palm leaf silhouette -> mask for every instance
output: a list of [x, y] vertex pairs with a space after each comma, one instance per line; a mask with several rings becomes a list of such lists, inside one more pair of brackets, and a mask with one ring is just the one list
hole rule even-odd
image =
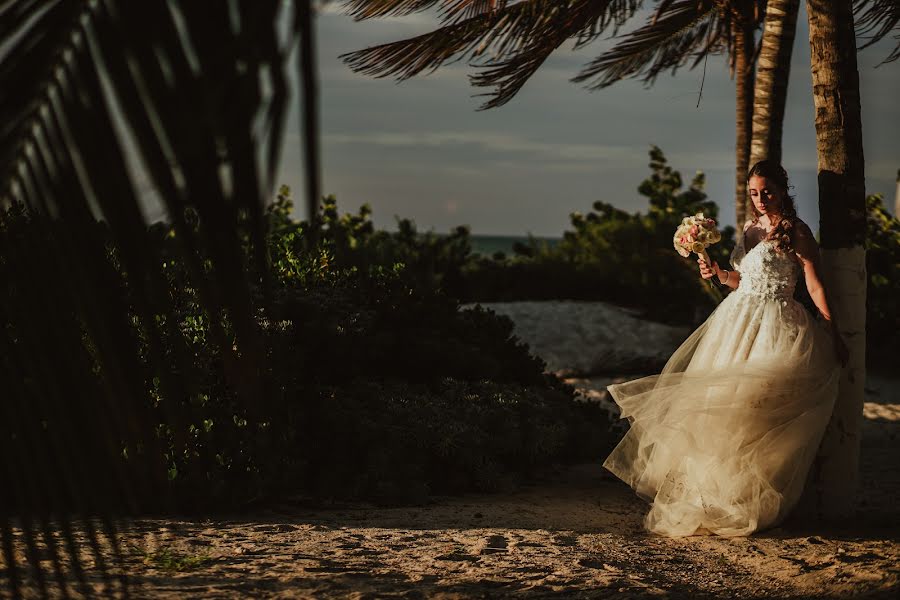
[[604, 88], [626, 77], [641, 77], [645, 84], [652, 84], [660, 73], [671, 69], [673, 74], [690, 59], [694, 59], [691, 69], [709, 53], [731, 49], [732, 13], [728, 10], [721, 10], [720, 3], [712, 0], [684, 0], [676, 2], [663, 2], [648, 23], [627, 35], [611, 49], [589, 63], [572, 81], [579, 82], [595, 79], [588, 89]]
[[[141, 193], [143, 173], [161, 198], [202, 305], [212, 315], [225, 315], [234, 331], [234, 344], [215, 318], [210, 331], [224, 354], [227, 378], [249, 409], [266, 397], [259, 368], [264, 349], [253, 318], [249, 271], [266, 280], [264, 205], [273, 190], [287, 102], [286, 68], [290, 51], [300, 39], [309, 208], [317, 205], [319, 183], [311, 3], [261, 0], [252, 3], [132, 2], [121, 0], [1, 0], [0, 15], [0, 204], [7, 211], [0, 223], [0, 268], [9, 283], [0, 303], [0, 462], [5, 483], [0, 498], [0, 539], [7, 586], [17, 598], [27, 576], [45, 598], [52, 582], [39, 557], [49, 557], [53, 579], [65, 598], [72, 577], [84, 596], [95, 589], [80, 563], [85, 543], [101, 575], [101, 593], [110, 593], [115, 579], [107, 557], [119, 557], [116, 519], [145, 509], [167, 507], [165, 466], [154, 451], [156, 423], [149, 417], [148, 376], [158, 375], [164, 398], [184, 393], [189, 356], [175, 357], [184, 370], [170, 370], [160, 339], [175, 320], [156, 317], [173, 314], [160, 259], [149, 239]], [[125, 281], [111, 269], [105, 238], [114, 242]], [[252, 250], [252, 268], [245, 265], [240, 231], [246, 231]], [[141, 356], [137, 334], [146, 335], [148, 356]], [[123, 468], [122, 449], [131, 449], [129, 469]], [[165, 417], [175, 424], [183, 417], [173, 408]], [[286, 35], [278, 27], [282, 20], [290, 25]], [[133, 306], [123, 301], [123, 285]]]
[[[461, 60], [468, 60], [485, 71], [470, 77], [472, 85], [496, 87], [494, 93], [478, 94], [491, 97], [479, 110], [503, 105], [512, 98], [549, 55], [567, 39], [576, 38], [575, 49], [586, 46], [612, 25], [613, 33], [644, 4], [639, 1], [561, 1], [525, 0], [517, 2], [502, 0], [343, 0], [344, 12], [357, 20], [408, 15], [437, 7], [442, 26], [428, 33], [347, 53], [340, 56], [353, 71], [376, 77], [394, 76], [400, 81]], [[692, 69], [709, 53], [727, 52], [733, 61], [733, 26], [740, 17], [739, 3], [729, 0], [660, 0], [647, 24], [623, 37], [618, 44], [586, 65], [571, 81], [578, 83], [592, 80], [587, 89], [600, 89], [626, 77], [639, 77], [647, 84], [652, 84], [660, 73], [670, 70], [674, 73], [690, 61]], [[875, 43], [896, 28], [900, 18], [900, 3], [896, 0], [856, 0], [857, 32], [861, 36], [873, 32], [871, 38], [861, 49]], [[753, 2], [752, 19], [758, 24], [765, 12], [765, 1]], [[898, 58], [899, 45], [884, 62]]]
[[893, 31], [893, 38], [897, 40], [897, 44], [888, 56], [880, 64], [894, 61], [900, 58], [900, 0], [856, 0], [853, 7], [856, 32], [858, 36], [863, 37], [871, 36], [869, 40], [857, 49], [863, 49], [879, 41]]
[[[408, 39], [376, 46], [340, 55], [354, 71], [378, 77], [396, 76], [398, 80], [404, 80], [429, 69], [433, 71], [440, 66], [468, 58], [476, 59], [490, 53], [491, 57], [477, 64], [485, 71], [469, 78], [474, 85], [496, 87], [493, 93], [478, 94], [492, 97], [479, 110], [500, 106], [511, 100], [549, 55], [567, 40], [575, 38], [576, 48], [588, 43], [612, 26], [614, 32], [637, 10], [641, 2], [633, 0], [527, 0], [519, 2], [467, 2], [456, 0], [442, 3], [444, 26], [434, 31]], [[359, 19], [396, 14], [406, 14], [433, 6], [435, 2], [394, 2], [354, 0], [345, 3], [348, 13]]]

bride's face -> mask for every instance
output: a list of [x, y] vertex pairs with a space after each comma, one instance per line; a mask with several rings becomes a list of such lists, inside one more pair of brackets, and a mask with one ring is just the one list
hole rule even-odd
[[783, 201], [783, 193], [775, 182], [761, 176], [755, 175], [750, 177], [748, 184], [749, 193], [754, 206], [760, 215], [777, 215], [781, 213]]

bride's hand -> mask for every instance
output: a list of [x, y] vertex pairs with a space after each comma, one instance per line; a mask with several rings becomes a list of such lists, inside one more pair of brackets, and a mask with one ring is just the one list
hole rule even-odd
[[719, 274], [720, 269], [717, 263], [713, 262], [709, 264], [704, 261], [702, 257], [698, 257], [697, 261], [700, 266], [700, 272], [703, 279], [709, 279]]

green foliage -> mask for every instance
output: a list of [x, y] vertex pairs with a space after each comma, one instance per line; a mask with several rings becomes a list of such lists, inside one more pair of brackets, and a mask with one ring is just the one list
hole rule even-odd
[[[701, 212], [716, 219], [719, 209], [704, 193], [705, 178], [699, 171], [685, 190], [681, 175], [669, 166], [661, 150], [655, 146], [650, 149], [651, 176], [640, 184], [637, 191], [647, 198], [649, 206], [646, 214], [632, 214], [598, 200], [587, 215], [575, 212], [571, 216], [571, 230], [564, 232], [562, 241], [555, 247], [531, 245], [516, 248], [516, 259], [505, 261], [481, 260], [467, 267], [464, 295], [470, 300], [493, 301], [562, 298], [609, 301], [642, 309], [646, 317], [665, 321], [692, 322], [703, 318], [721, 298], [719, 292], [700, 279], [697, 272], [696, 257], [682, 258], [671, 247], [672, 235], [684, 216]], [[710, 255], [715, 260], [726, 263], [732, 248], [733, 227], [722, 228], [723, 242], [710, 247]]]
[[867, 360], [887, 362], [900, 353], [900, 221], [886, 210], [881, 193], [867, 196], [866, 202], [867, 206], [866, 266], [868, 277], [866, 304], [866, 327], [867, 345], [874, 350], [867, 353]]
[[[606, 418], [594, 407], [575, 405], [571, 390], [543, 372], [544, 364], [512, 335], [512, 321], [481, 309], [460, 311], [457, 300], [440, 292], [433, 266], [456, 243], [433, 237], [417, 238], [409, 228], [391, 236], [375, 234], [366, 208], [357, 215], [338, 215], [332, 199], [326, 200], [318, 224], [321, 229], [311, 236], [308, 223], [283, 222], [270, 234], [269, 249], [275, 281], [271, 301], [257, 316], [267, 344], [268, 398], [255, 414], [239, 405], [224, 376], [224, 359], [205, 334], [209, 324], [189, 297], [181, 303], [185, 312], [178, 329], [197, 372], [191, 379], [195, 392], [174, 411], [184, 417], [161, 432], [169, 449], [171, 485], [185, 508], [200, 508], [214, 500], [230, 504], [247, 500], [247, 490], [260, 495], [301, 488], [322, 496], [351, 496], [394, 501], [417, 499], [429, 491], [489, 489], [494, 471], [497, 481], [512, 481], [534, 466], [593, 450], [608, 442]], [[596, 428], [587, 445], [574, 441], [587, 422]], [[460, 445], [453, 432], [465, 432], [471, 439]], [[412, 266], [395, 260], [406, 253], [411, 259]], [[531, 418], [542, 418], [544, 425], [526, 422]], [[278, 211], [289, 212], [286, 200]]]
[[[394, 272], [410, 287], [432, 294], [458, 288], [463, 266], [473, 257], [468, 227], [459, 226], [448, 235], [439, 235], [433, 232], [420, 233], [410, 219], [399, 219], [397, 231], [391, 232], [375, 229], [371, 219], [371, 207], [364, 203], [357, 213], [339, 214], [335, 197], [331, 194], [323, 198], [318, 217], [319, 230], [309, 232], [310, 223], [290, 221], [287, 217], [292, 207], [289, 188], [282, 187], [277, 201], [269, 209], [269, 222], [274, 225], [274, 244], [270, 246], [273, 264], [281, 277], [308, 278], [293, 261], [312, 252], [318, 255], [318, 262], [306, 264], [305, 268], [318, 271], [356, 270], [364, 274]], [[314, 237], [316, 248], [308, 247]]]
[[541, 465], [556, 460], [599, 459], [609, 447], [608, 424], [595, 406], [573, 402], [569, 392], [532, 386], [445, 378], [424, 384], [371, 378], [355, 380], [353, 384], [321, 387], [314, 401], [295, 405], [299, 412], [288, 415], [290, 422], [305, 423], [302, 456], [311, 462], [282, 471], [289, 477], [302, 476], [306, 482], [305, 488], [321, 496], [353, 496], [388, 502], [423, 499], [428, 493], [452, 493], [462, 490], [492, 491], [509, 488]]
[[133, 545], [130, 549], [132, 554], [142, 559], [145, 565], [172, 573], [180, 573], [194, 571], [213, 563], [213, 558], [207, 553], [189, 554], [167, 547], [156, 550], [148, 550]]
[[[212, 507], [234, 507], [268, 495], [306, 490], [324, 497], [352, 496], [391, 501], [418, 499], [430, 491], [455, 492], [508, 485], [550, 460], [600, 459], [599, 448], [609, 443], [607, 417], [595, 406], [575, 403], [573, 390], [542, 371], [545, 365], [512, 335], [512, 321], [482, 309], [460, 310], [458, 301], [440, 290], [449, 266], [470, 253], [467, 231], [461, 229], [458, 237], [418, 236], [410, 223], [395, 234], [375, 232], [365, 206], [358, 215], [338, 215], [333, 198], [325, 201], [316, 227], [290, 219], [290, 193], [284, 188], [269, 212], [268, 256], [272, 267], [269, 279], [258, 276], [251, 308], [266, 352], [258, 374], [265, 389], [249, 404], [239, 392], [248, 378], [235, 368], [243, 346], [227, 312], [205, 310], [175, 231], [165, 223], [149, 227], [146, 244], [161, 261], [168, 297], [143, 299], [123, 265], [122, 253], [101, 222], [80, 233], [98, 251], [95, 266], [118, 310], [104, 315], [119, 335], [129, 335], [137, 349], [132, 394], [142, 402], [140, 418], [154, 424], [151, 438], [128, 436], [110, 440], [103, 388], [126, 391], [104, 370], [100, 342], [85, 333], [76, 347], [51, 347], [55, 329], [79, 328], [79, 308], [54, 302], [66, 274], [54, 271], [36, 284], [21, 277], [22, 268], [34, 273], [53, 250], [54, 221], [11, 210], [0, 222], [0, 275], [8, 282], [3, 307], [57, 306], [42, 322], [12, 319], [5, 329], [13, 349], [0, 360], [15, 361], [18, 344], [49, 345], [51, 361], [74, 376], [66, 381], [79, 387], [58, 396], [59, 404], [28, 422], [47, 426], [40, 436], [96, 447], [97, 478], [110, 481], [109, 473], [123, 473], [138, 479], [154, 472], [168, 494], [148, 494], [139, 498], [142, 509], [208, 510]], [[22, 421], [2, 420], [2, 440], [15, 440]], [[194, 255], [210, 278], [217, 276], [206, 256]], [[25, 384], [39, 390], [39, 375], [26, 373]], [[28, 452], [14, 443], [3, 446], [9, 452]], [[195, 215], [189, 216], [191, 227], [203, 227]]]
[[544, 364], [512, 335], [512, 321], [479, 308], [460, 311], [458, 300], [441, 290], [471, 252], [467, 230], [460, 228], [452, 236], [421, 235], [404, 219], [396, 233], [373, 230], [368, 207], [363, 206], [357, 214], [338, 214], [333, 196], [323, 201], [316, 234], [310, 237], [307, 223], [287, 224], [270, 235], [270, 252], [277, 285], [271, 312], [259, 318], [267, 336], [277, 417], [271, 420], [267, 436], [277, 447], [298, 448], [289, 458], [263, 466], [269, 484], [283, 490], [302, 481], [302, 487], [321, 495], [350, 495], [390, 501], [419, 498], [425, 493], [494, 488], [515, 481], [536, 466], [554, 460], [601, 456], [600, 448], [609, 443], [607, 418], [594, 406], [575, 404], [571, 389], [543, 373]]
[[[263, 388], [250, 404], [238, 392], [246, 379], [234, 357], [244, 350], [227, 311], [201, 308], [202, 284], [191, 277], [180, 238], [168, 224], [154, 224], [147, 231], [148, 256], [159, 256], [168, 294], [144, 299], [105, 223], [91, 223], [75, 231], [12, 206], [0, 219], [0, 276], [4, 281], [4, 369], [23, 373], [19, 394], [30, 398], [27, 415], [0, 419], [1, 449], [10, 456], [27, 456], [22, 439], [80, 445], [82, 459], [67, 468], [96, 487], [99, 498], [120, 493], [122, 480], [140, 494], [142, 481], [162, 482], [167, 494], [138, 496], [144, 509], [208, 510], [211, 506], [232, 507], [280, 493], [306, 491], [320, 497], [362, 497], [387, 502], [421, 500], [426, 494], [507, 488], [541, 466], [557, 460], [599, 460], [613, 442], [607, 418], [596, 405], [575, 402], [572, 389], [542, 372], [545, 365], [512, 335], [512, 321], [480, 308], [460, 311], [459, 300], [547, 298], [603, 299], [639, 307], [655, 318], [692, 320], [714, 305], [715, 295], [698, 279], [694, 259], [683, 259], [671, 249], [671, 237], [682, 216], [700, 211], [715, 218], [716, 208], [705, 196], [701, 173], [686, 188], [656, 147], [651, 152], [651, 175], [638, 189], [649, 200], [647, 213], [631, 214], [599, 201], [587, 215], [572, 214], [571, 228], [556, 247], [532, 241], [515, 249], [515, 256], [490, 258], [472, 255], [468, 230], [462, 226], [447, 236], [417, 232], [413, 223], [403, 219], [397, 232], [376, 231], [367, 205], [354, 214], [339, 214], [333, 195], [324, 200], [314, 224], [292, 220], [290, 191], [285, 187], [267, 212], [269, 277], [255, 272], [251, 311], [266, 353], [259, 367]], [[880, 196], [868, 197], [869, 341], [896, 346], [900, 224], [884, 210]], [[136, 399], [143, 408], [132, 417], [155, 424], [149, 437], [125, 429], [110, 438], [110, 421], [113, 393]], [[94, 256], [90, 271], [70, 274], [51, 258], [62, 235], [72, 236]], [[111, 362], [108, 340], [87, 333], [99, 330], [137, 348], [138, 362], [118, 365], [127, 378], [114, 379], [102, 366]], [[58, 301], [70, 286], [86, 283], [104, 288], [103, 306], [86, 307]], [[66, 495], [64, 476], [49, 477], [47, 494]], [[194, 254], [203, 273], [217, 276], [206, 255]], [[732, 248], [724, 242], [710, 252], [725, 261]], [[22, 361], [38, 348], [46, 355], [39, 365]], [[202, 228], [195, 212], [184, 215], [192, 228]], [[256, 268], [247, 243], [244, 269]]]
[[[684, 216], [701, 212], [716, 219], [719, 209], [704, 193], [705, 177], [699, 172], [685, 189], [680, 173], [669, 167], [662, 151], [655, 146], [650, 149], [650, 177], [641, 183], [637, 191], [648, 199], [647, 214], [631, 214], [599, 200], [588, 214], [572, 213], [571, 228], [554, 247], [532, 238], [528, 244], [516, 244], [513, 257], [497, 253], [492, 258], [473, 254], [468, 227], [458, 227], [447, 235], [418, 232], [412, 221], [401, 219], [395, 232], [374, 229], [369, 205], [363, 205], [357, 214], [339, 214], [334, 196], [324, 198], [320, 214], [318, 262], [305, 262], [303, 267], [291, 261], [309, 250], [304, 245], [309, 238], [301, 223], [291, 224], [282, 217], [290, 212], [289, 190], [282, 189], [269, 221], [279, 226], [278, 242], [272, 250], [272, 260], [281, 276], [307, 280], [311, 275], [306, 271], [335, 272], [331, 267], [354, 269], [361, 273], [390, 272], [423, 296], [448, 296], [464, 302], [485, 302], [552, 299], [603, 300], [641, 309], [647, 318], [679, 323], [697, 322], [710, 312], [722, 295], [698, 276], [695, 257], [684, 259], [671, 249], [671, 237]], [[723, 242], [710, 248], [712, 258], [726, 263], [733, 245], [733, 227], [723, 228]], [[647, 294], [648, 289], [665, 290], [665, 294]]]
[[[74, 505], [84, 512], [134, 506], [133, 497], [146, 496], [164, 476], [161, 462], [136, 451], [130, 454], [131, 469], [123, 469], [124, 445], [149, 445], [141, 413], [134, 408], [150, 401], [145, 383], [146, 365], [134, 360], [136, 353], [115, 351], [124, 348], [136, 350], [139, 342], [130, 307], [125, 299], [127, 286], [116, 257], [104, 245], [109, 233], [103, 224], [90, 221], [77, 228], [57, 220], [33, 218], [17, 204], [0, 214], [0, 322], [0, 370], [7, 374], [0, 387], [0, 452], [10, 465], [19, 465], [13, 472], [7, 471], [10, 491], [28, 483], [41, 486], [36, 497], [16, 493], [0, 498], [0, 512], [68, 510]], [[89, 286], [96, 288], [96, 302], [78, 303], [75, 288]], [[78, 261], [61, 251], [62, 238], [80, 249]], [[22, 476], [23, 467], [34, 468], [32, 480]], [[112, 364], [117, 376], [108, 376], [103, 364]], [[117, 396], [123, 399], [118, 405], [109, 401]], [[34, 498], [26, 505], [23, 498]]]

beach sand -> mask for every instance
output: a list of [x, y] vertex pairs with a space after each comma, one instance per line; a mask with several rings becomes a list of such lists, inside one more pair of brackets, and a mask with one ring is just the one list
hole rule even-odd
[[[119, 538], [133, 598], [607, 598], [693, 597], [706, 598], [896, 598], [900, 584], [900, 478], [896, 437], [900, 420], [897, 386], [885, 377], [868, 389], [857, 518], [825, 525], [789, 525], [744, 538], [693, 537], [669, 540], [647, 534], [640, 525], [647, 506], [596, 462], [555, 467], [513, 493], [432, 496], [426, 505], [386, 508], [357, 502], [314, 507], [305, 498], [294, 498], [239, 516], [206, 520], [142, 519], [127, 524]], [[93, 590], [102, 591], [102, 581], [85, 544], [83, 558]], [[118, 595], [119, 585], [113, 582], [103, 595]], [[27, 589], [27, 597], [37, 597], [33, 582]]]
[[[641, 525], [648, 506], [600, 465], [604, 456], [583, 464], [553, 467], [514, 492], [431, 497], [421, 506], [383, 507], [362, 503], [315, 505], [305, 497], [290, 498], [234, 517], [196, 520], [166, 518], [133, 520], [120, 530], [121, 562], [113, 571], [127, 573], [130, 596], [136, 598], [605, 598], [898, 598], [900, 590], [900, 376], [867, 373], [860, 480], [856, 517], [825, 525], [787, 525], [745, 538], [694, 537], [671, 540], [649, 535]], [[507, 308], [530, 343], [542, 351], [551, 370], [570, 375], [622, 359], [621, 365], [656, 365], [677, 342], [679, 333], [648, 324], [634, 340], [656, 339], [656, 344], [622, 344], [617, 354], [603, 349], [618, 333], [609, 323], [632, 323], [613, 308], [558, 302], [548, 309], [521, 303]], [[584, 401], [597, 402], [618, 415], [604, 388], [611, 382], [640, 376], [568, 378]], [[104, 596], [121, 595], [119, 583], [113, 581], [105, 592], [97, 564], [84, 543], [80, 545], [89, 585]], [[558, 336], [569, 321], [583, 324], [579, 336]], [[588, 349], [598, 353], [576, 369], [570, 363]], [[26, 584], [26, 597], [38, 597], [33, 579]], [[44, 571], [52, 573], [51, 563], [42, 555]], [[532, 318], [542, 310], [554, 318]], [[23, 543], [16, 544], [24, 564]], [[0, 568], [0, 596], [5, 582]]]

